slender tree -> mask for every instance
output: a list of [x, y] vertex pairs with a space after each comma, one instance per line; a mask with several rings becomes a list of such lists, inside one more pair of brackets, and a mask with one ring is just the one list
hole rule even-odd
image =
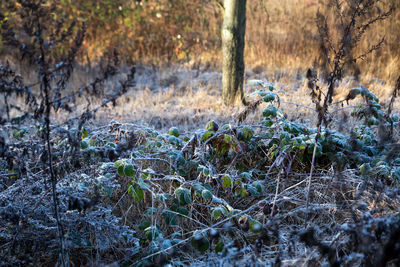
[[224, 102], [227, 104], [233, 104], [235, 101], [240, 100], [245, 104], [243, 89], [244, 67], [244, 54], [246, 14], [246, 0], [224, 0], [224, 15], [221, 35], [222, 33], [222, 54], [223, 58], [222, 90]]

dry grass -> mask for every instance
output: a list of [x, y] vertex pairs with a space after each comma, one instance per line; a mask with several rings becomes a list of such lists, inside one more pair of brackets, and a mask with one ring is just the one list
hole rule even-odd
[[[183, 1], [175, 1], [175, 6], [166, 4], [166, 0], [155, 3], [147, 3], [140, 7], [140, 14], [133, 12], [128, 14], [124, 21], [117, 21], [115, 25], [110, 25], [111, 29], [106, 28], [104, 33], [95, 35], [89, 33], [100, 31], [95, 26], [89, 23], [88, 38], [84, 45], [81, 61], [87, 63], [87, 55], [94, 65], [110, 48], [117, 47], [126, 61], [161, 64], [167, 62], [207, 62], [212, 66], [220, 66], [221, 59], [220, 52], [220, 27], [222, 19], [220, 7], [214, 1], [199, 3], [187, 0]], [[319, 38], [315, 21], [317, 10], [327, 14], [332, 9], [326, 6], [328, 1], [312, 0], [253, 0], [247, 2], [247, 11], [245, 57], [245, 62], [249, 68], [262, 67], [270, 71], [298, 71], [305, 72], [318, 59]], [[396, 33], [400, 32], [400, 4], [390, 0], [382, 0], [380, 6], [381, 10], [385, 10], [389, 3], [394, 3], [397, 8], [390, 18], [375, 24], [367, 32], [355, 52], [359, 54], [366, 51], [381, 38], [385, 37], [385, 44], [379, 51], [374, 53], [360, 63], [361, 74], [368, 77], [376, 77], [390, 82], [399, 76], [400, 36]], [[12, 53], [9, 49], [3, 48], [2, 57]], [[334, 16], [330, 16], [328, 23], [338, 19]], [[143, 23], [138, 22], [135, 16], [139, 16]], [[136, 8], [136, 3], [132, 2], [132, 8]], [[161, 14], [160, 19], [155, 15]]]
[[[136, 86], [125, 95], [119, 99], [116, 107], [111, 107], [98, 110], [98, 122], [105, 123], [114, 120], [144, 124], [153, 127], [158, 130], [166, 130], [172, 126], [177, 126], [183, 131], [192, 131], [199, 128], [203, 128], [208, 121], [214, 120], [220, 123], [228, 123], [237, 124], [236, 117], [244, 108], [239, 106], [227, 106], [223, 103], [221, 95], [221, 73], [206, 64], [196, 65], [172, 65], [161, 67], [150, 67], [141, 65], [137, 67]], [[280, 92], [282, 110], [289, 119], [314, 125], [317, 116], [310, 98], [304, 73], [298, 69], [294, 71], [271, 71], [259, 66], [247, 69], [246, 74], [246, 80], [258, 79], [272, 83]], [[361, 84], [367, 87], [380, 98], [383, 103], [387, 103], [394, 86], [390, 83], [376, 78], [365, 76], [360, 79]], [[345, 77], [338, 86], [334, 100], [337, 104], [332, 106], [331, 111], [342, 108], [342, 101], [346, 97], [349, 89], [359, 86], [359, 82], [351, 77]], [[75, 89], [89, 82], [95, 77], [96, 69], [88, 69], [84, 67], [79, 67], [74, 71], [69, 90]], [[256, 123], [262, 120], [262, 111], [267, 105], [262, 103], [254, 113], [250, 114], [245, 122], [249, 124]], [[27, 81], [35, 81], [36, 73], [26, 67], [25, 69], [17, 69]], [[86, 106], [86, 101], [81, 99], [75, 114], [69, 114], [68, 116], [78, 115]], [[106, 91], [114, 86], [120, 77], [115, 77], [106, 84]], [[245, 85], [245, 95], [259, 89], [253, 86]], [[93, 98], [91, 102], [93, 108], [100, 104], [101, 100]], [[66, 114], [54, 114], [57, 120], [65, 120]], [[348, 105], [355, 105], [358, 100], [353, 100]], [[24, 101], [21, 99], [13, 100], [16, 101]], [[394, 108], [398, 108], [397, 103]]]
[[[105, 111], [107, 117], [126, 122], [140, 122], [158, 129], [167, 129], [172, 126], [177, 126], [184, 131], [189, 131], [204, 127], [208, 121], [213, 120], [222, 123], [237, 123], [236, 117], [245, 107], [227, 106], [223, 103], [221, 95], [220, 72], [213, 70], [196, 70], [191, 68], [176, 66], [172, 66], [167, 68], [157, 69], [153, 72], [148, 68], [144, 67], [138, 72], [136, 88], [131, 90], [127, 95], [120, 99], [117, 107]], [[296, 74], [289, 72], [284, 73], [263, 71], [260, 73], [249, 70], [246, 74], [247, 80], [254, 79], [259, 79], [270, 82], [280, 91], [281, 103], [281, 109], [287, 115], [289, 119], [314, 125], [317, 116], [310, 98], [305, 76], [300, 71]], [[392, 85], [376, 78], [364, 79], [359, 82], [367, 87], [380, 98], [383, 103], [387, 102], [393, 89]], [[338, 103], [332, 106], [331, 111], [348, 106], [341, 102], [347, 95], [349, 89], [359, 87], [359, 83], [351, 78], [346, 78], [339, 84], [334, 101]], [[261, 104], [254, 113], [249, 116], [245, 122], [249, 124], [256, 123], [262, 120], [262, 111], [267, 104]], [[252, 86], [246, 86], [245, 95], [259, 89]], [[349, 105], [355, 105], [359, 100], [349, 101]], [[349, 113], [351, 109], [345, 110]], [[340, 115], [340, 112], [334, 114]]]
[[[304, 72], [311, 67], [318, 58], [319, 38], [315, 21], [317, 10], [327, 14], [331, 8], [326, 6], [328, 1], [308, 0], [259, 0], [248, 2], [246, 36], [245, 63], [252, 67], [261, 66], [269, 70], [300, 71]], [[366, 51], [381, 38], [385, 36], [385, 44], [378, 52], [374, 53], [359, 63], [361, 74], [367, 78], [376, 77], [389, 81], [395, 80], [399, 74], [400, 54], [399, 37], [396, 33], [400, 31], [400, 12], [398, 8], [388, 20], [373, 25], [366, 33], [355, 53], [360, 54]], [[382, 1], [381, 8], [387, 8], [389, 1]], [[329, 16], [330, 22], [338, 19], [333, 16]]]

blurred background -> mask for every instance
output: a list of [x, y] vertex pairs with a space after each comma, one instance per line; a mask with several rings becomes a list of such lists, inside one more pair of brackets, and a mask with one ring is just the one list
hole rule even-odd
[[[71, 21], [86, 21], [87, 31], [86, 40], [80, 58], [81, 64], [96, 64], [112, 48], [117, 48], [127, 63], [136, 62], [153, 64], [176, 63], [186, 63], [195, 64], [201, 62], [217, 67], [220, 65], [220, 50], [221, 44], [220, 31], [222, 20], [222, 10], [217, 0], [153, 0], [143, 1], [105, 0], [101, 1], [71, 0], [62, 0], [58, 2], [59, 8], [54, 12], [54, 17], [61, 16]], [[317, 11], [329, 14], [330, 7], [325, 0], [247, 0], [247, 17], [245, 59], [247, 66], [271, 69], [299, 70], [303, 71], [312, 66], [318, 56], [319, 37], [315, 21]], [[358, 48], [359, 52], [365, 51], [382, 37], [386, 37], [384, 47], [364, 60], [360, 65], [361, 74], [389, 80], [399, 64], [400, 40], [400, 12], [399, 8], [386, 20], [375, 24], [368, 31]], [[19, 20], [11, 14], [17, 6], [11, 1], [2, 1], [0, 5], [7, 20]], [[400, 7], [400, 0], [382, 0], [382, 8], [394, 3], [398, 7]], [[1, 58], [13, 52], [3, 48], [1, 52]], [[338, 19], [331, 15], [330, 20]]]

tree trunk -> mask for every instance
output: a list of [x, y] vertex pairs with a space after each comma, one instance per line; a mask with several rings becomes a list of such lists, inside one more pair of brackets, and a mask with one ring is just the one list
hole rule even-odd
[[224, 0], [224, 7], [225, 8], [221, 35], [222, 33], [222, 55], [223, 59], [222, 74], [222, 93], [225, 104], [234, 104], [237, 100], [241, 100], [245, 104], [243, 89], [244, 69], [244, 45], [246, 17], [246, 0]]

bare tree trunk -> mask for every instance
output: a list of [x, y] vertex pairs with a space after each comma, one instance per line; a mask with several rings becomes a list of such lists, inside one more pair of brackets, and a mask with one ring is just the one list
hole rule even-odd
[[244, 69], [244, 54], [246, 14], [246, 0], [224, 0], [224, 7], [225, 9], [221, 34], [222, 34], [222, 49], [223, 63], [222, 72], [223, 70], [222, 79], [222, 91], [224, 102], [227, 104], [232, 104], [239, 100], [240, 100], [245, 104], [243, 89]]

